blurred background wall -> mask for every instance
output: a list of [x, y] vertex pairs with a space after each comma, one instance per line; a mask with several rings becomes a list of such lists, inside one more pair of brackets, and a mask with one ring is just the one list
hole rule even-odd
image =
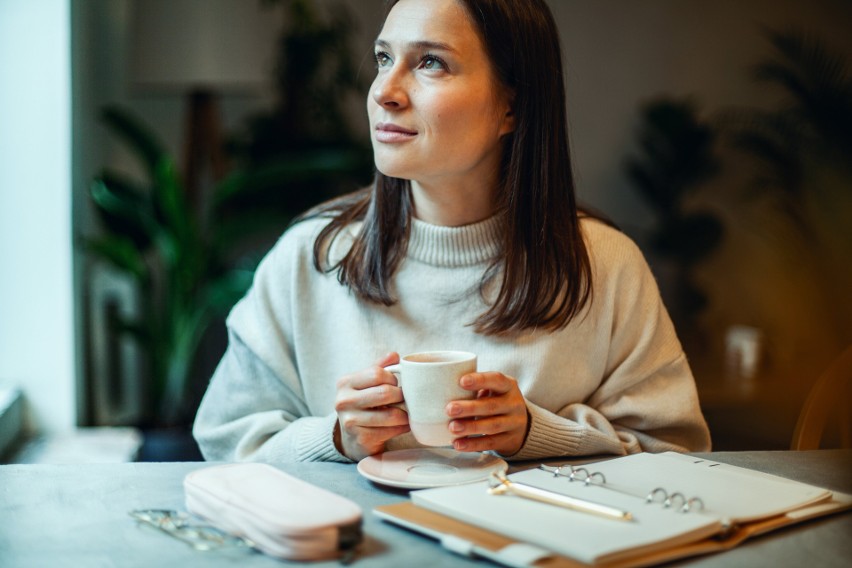
[[[566, 69], [570, 131], [580, 199], [610, 217], [643, 248], [667, 298], [707, 401], [706, 411], [719, 421], [718, 431], [730, 439], [747, 429], [753, 437], [749, 445], [782, 446], [803, 393], [819, 371], [852, 337], [848, 321], [837, 317], [850, 309], [848, 294], [824, 288], [823, 276], [804, 266], [809, 246], [768, 199], [752, 192], [750, 162], [714, 141], [713, 150], [721, 156], [714, 175], [695, 182], [678, 205], [685, 211], [708, 211], [721, 222], [722, 233], [711, 250], [689, 265], [689, 280], [703, 295], [701, 308], [683, 317], [677, 305], [678, 265], [652, 245], [659, 222], [658, 211], [642, 196], [626, 165], [644, 150], [640, 140], [647, 105], [658, 100], [689, 101], [693, 119], [701, 125], [714, 125], [734, 108], [774, 111], [788, 104], [782, 92], [754, 79], [752, 67], [775, 56], [766, 30], [806, 34], [852, 61], [852, 4], [847, 0], [690, 0], [594, 0], [549, 0], [561, 32]], [[150, 85], [139, 79], [139, 67], [159, 39], [138, 36], [139, 15], [134, 0], [70, 0], [69, 58], [71, 67], [72, 148], [71, 193], [74, 235], [96, 235], [101, 229], [88, 189], [106, 166], [134, 177], [144, 174], [135, 156], [104, 126], [101, 111], [112, 104], [131, 110], [162, 142], [179, 167], [183, 165], [192, 85], [176, 81], [170, 85]], [[118, 298], [118, 310], [138, 311], [138, 290], [108, 270], [100, 270], [79, 246], [74, 251], [75, 361], [53, 377], [63, 383], [59, 396], [76, 396], [74, 419], [55, 424], [42, 418], [35, 428], [60, 429], [65, 425], [133, 421], [135, 402], [126, 400], [104, 415], [103, 380], [117, 381], [132, 395], [140, 373], [138, 348], [126, 340], [110, 348], [123, 354], [120, 364], [101, 361], [108, 338], [96, 337], [103, 297]], [[283, 92], [276, 82], [276, 43], [292, 18], [291, 1], [241, 3], [264, 6], [255, 37], [256, 63], [262, 79], [250, 85], [215, 84], [219, 130], [225, 140], [244, 132], [252, 117], [273, 112]], [[382, 0], [318, 1], [305, 3], [326, 23], [347, 9], [351, 59], [361, 88], [359, 97], [341, 88], [347, 122], [360, 142], [368, 142], [363, 97], [373, 73], [371, 46], [381, 21]], [[732, 326], [758, 343], [758, 360], [745, 376], [725, 366]], [[228, 29], [228, 18], [216, 22], [208, 5], [202, 15], [167, 18], [169, 33], [182, 30], [194, 36], [207, 24], [219, 34]], [[215, 322], [213, 337], [203, 351], [199, 374], [209, 373], [222, 350], [221, 321]], [[844, 190], [830, 198], [829, 211], [848, 211], [850, 191]], [[16, 367], [0, 360], [0, 380], [14, 380]], [[758, 406], [758, 426], [739, 423]], [[22, 385], [33, 401], [49, 396]], [[845, 241], [841, 240], [837, 262], [848, 259]], [[0, 314], [4, 332], [17, 325]], [[152, 63], [155, 70], [166, 62]]]

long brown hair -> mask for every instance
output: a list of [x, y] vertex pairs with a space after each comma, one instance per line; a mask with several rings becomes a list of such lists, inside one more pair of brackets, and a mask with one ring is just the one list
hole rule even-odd
[[[460, 0], [473, 20], [499, 80], [511, 95], [516, 129], [505, 137], [496, 209], [503, 228], [500, 253], [483, 276], [480, 289], [493, 278], [499, 278], [500, 286], [492, 305], [473, 323], [478, 333], [494, 335], [508, 334], [536, 328], [554, 330], [565, 327], [591, 299], [592, 289], [590, 260], [580, 230], [568, 141], [564, 81], [558, 32], [551, 13], [544, 0]], [[409, 180], [388, 177], [378, 171], [372, 186], [326, 204], [310, 212], [307, 216], [332, 215], [314, 243], [314, 259], [317, 270], [337, 271], [339, 283], [349, 286], [362, 300], [387, 305], [396, 303], [390, 291], [392, 278], [406, 253], [413, 207]], [[329, 243], [354, 221], [363, 223], [348, 253], [333, 266], [324, 261]], [[390, 0], [387, 6], [387, 15], [398, 0]]]

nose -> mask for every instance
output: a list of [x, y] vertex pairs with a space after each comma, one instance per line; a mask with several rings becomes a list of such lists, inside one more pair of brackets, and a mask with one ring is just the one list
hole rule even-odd
[[408, 94], [402, 74], [401, 66], [396, 66], [384, 72], [378, 74], [373, 84], [371, 91], [371, 95], [376, 103], [380, 106], [387, 109], [397, 109], [405, 107], [409, 104]]

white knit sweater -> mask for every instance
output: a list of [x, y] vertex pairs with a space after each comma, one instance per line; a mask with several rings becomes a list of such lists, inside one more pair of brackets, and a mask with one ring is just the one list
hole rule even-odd
[[[652, 275], [639, 249], [623, 234], [594, 220], [581, 221], [593, 268], [593, 304], [559, 332], [531, 331], [512, 340], [476, 334], [470, 325], [486, 309], [478, 289], [483, 271], [497, 250], [497, 223], [495, 218], [464, 227], [440, 227], [413, 220], [408, 254], [395, 277], [393, 293], [399, 301], [391, 307], [363, 303], [337, 281], [336, 273], [320, 273], [312, 266], [313, 241], [326, 220], [316, 219], [300, 223], [288, 230], [259, 266], [251, 291], [235, 306], [228, 319], [230, 344], [212, 379], [196, 418], [194, 433], [206, 459], [278, 461], [319, 460], [349, 461], [333, 445], [335, 383], [341, 376], [366, 368], [389, 351], [462, 350], [477, 353], [480, 371], [499, 371], [516, 379], [526, 399], [532, 424], [522, 450], [507, 458], [515, 460], [562, 456], [649, 451], [708, 451], [710, 436], [699, 406], [693, 377]], [[408, 433], [388, 442], [388, 450], [418, 445]], [[340, 237], [329, 253], [338, 259], [349, 243]]]

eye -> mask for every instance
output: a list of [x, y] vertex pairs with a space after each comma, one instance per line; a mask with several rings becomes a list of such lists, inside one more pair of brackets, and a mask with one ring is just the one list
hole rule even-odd
[[443, 60], [435, 55], [427, 54], [421, 59], [420, 68], [427, 70], [446, 70], [447, 66]]
[[377, 68], [381, 68], [389, 66], [392, 64], [392, 60], [388, 53], [381, 51], [374, 54], [376, 62]]

